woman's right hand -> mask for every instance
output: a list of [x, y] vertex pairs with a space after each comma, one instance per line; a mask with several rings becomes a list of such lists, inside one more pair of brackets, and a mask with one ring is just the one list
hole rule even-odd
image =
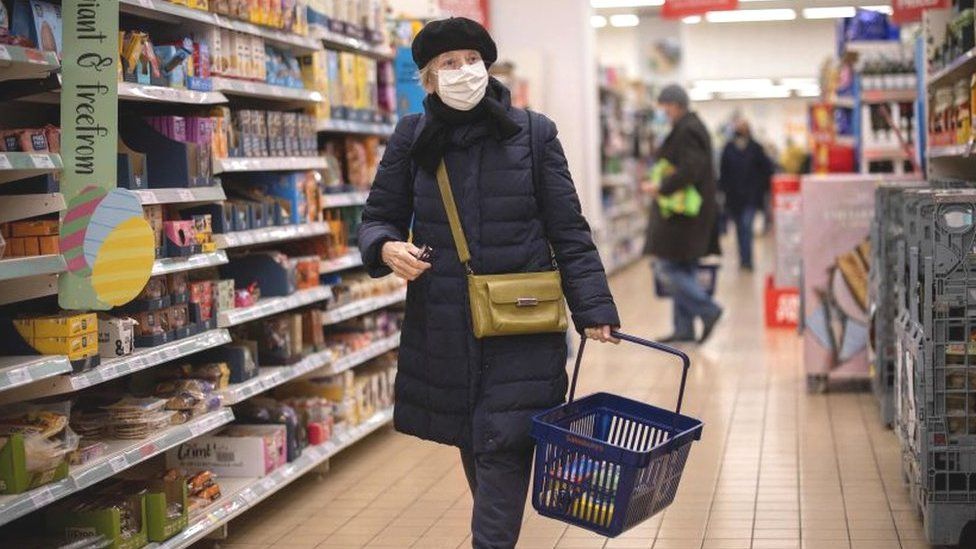
[[417, 259], [416, 256], [420, 251], [417, 247], [412, 244], [407, 242], [389, 241], [384, 244], [381, 250], [382, 261], [399, 277], [407, 281], [413, 281], [426, 271], [431, 268], [431, 264]]

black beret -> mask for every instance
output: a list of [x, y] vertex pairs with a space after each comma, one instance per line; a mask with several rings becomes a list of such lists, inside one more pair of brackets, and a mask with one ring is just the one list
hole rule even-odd
[[497, 60], [497, 49], [494, 41], [486, 29], [480, 24], [470, 19], [458, 17], [428, 22], [415, 37], [412, 44], [412, 52], [413, 58], [418, 67], [422, 69], [432, 60], [440, 54], [451, 51], [468, 49], [479, 51], [485, 63], [489, 66]]

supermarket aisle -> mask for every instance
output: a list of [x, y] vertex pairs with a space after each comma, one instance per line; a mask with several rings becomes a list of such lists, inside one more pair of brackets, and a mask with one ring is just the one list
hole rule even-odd
[[[790, 332], [766, 332], [761, 325], [761, 281], [758, 275], [739, 274], [730, 263], [720, 274], [720, 294], [729, 314], [708, 346], [694, 353], [687, 398], [687, 413], [705, 419], [704, 439], [693, 450], [676, 502], [666, 512], [613, 541], [539, 517], [529, 510], [520, 548], [633, 547], [661, 549], [821, 549], [879, 549], [927, 547], [900, 480], [898, 441], [880, 425], [872, 395], [863, 393], [809, 396], [805, 393], [798, 337]], [[470, 499], [455, 450], [402, 437], [388, 429], [355, 446], [334, 460], [332, 471], [320, 479], [309, 474], [234, 522], [222, 547], [279, 548], [415, 547], [424, 549], [466, 547]], [[632, 347], [592, 347], [581, 380], [582, 393], [603, 389], [667, 406], [673, 405], [678, 378], [675, 364]], [[627, 331], [643, 336], [666, 333], [670, 306], [649, 296], [649, 269], [643, 262], [616, 276], [613, 283]]]

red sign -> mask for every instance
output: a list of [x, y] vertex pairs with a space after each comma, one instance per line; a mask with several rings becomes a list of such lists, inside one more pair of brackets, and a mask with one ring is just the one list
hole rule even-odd
[[892, 0], [892, 6], [893, 10], [892, 19], [895, 23], [903, 23], [916, 22], [921, 20], [923, 11], [931, 9], [944, 9], [949, 8], [951, 4], [949, 0]]
[[672, 19], [676, 19], [694, 15], [701, 15], [711, 11], [726, 11], [738, 9], [738, 0], [665, 0], [661, 12], [662, 17]]
[[438, 0], [438, 4], [442, 12], [446, 15], [464, 17], [478, 22], [486, 28], [490, 28], [490, 9], [489, 0]]

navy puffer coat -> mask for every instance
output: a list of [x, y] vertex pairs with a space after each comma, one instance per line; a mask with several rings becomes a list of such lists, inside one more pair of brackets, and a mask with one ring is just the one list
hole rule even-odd
[[[475, 339], [471, 326], [464, 269], [458, 258], [434, 175], [414, 166], [410, 151], [424, 117], [412, 114], [400, 120], [383, 157], [364, 212], [358, 240], [365, 264], [373, 277], [391, 273], [381, 260], [381, 245], [390, 240], [406, 240], [413, 219], [413, 242], [435, 248], [432, 269], [409, 285], [396, 384], [395, 427], [404, 433], [482, 453], [529, 447], [531, 416], [564, 401], [567, 386], [565, 334], [549, 334]], [[478, 275], [551, 270], [550, 243], [561, 272], [565, 292], [576, 328], [620, 324], [602, 264], [578, 199], [553, 122], [539, 115], [534, 120], [545, 139], [538, 196], [533, 185], [527, 111], [511, 107], [507, 93], [502, 100], [522, 132], [499, 143], [484, 122], [455, 128], [444, 159], [473, 258], [471, 266]]]

